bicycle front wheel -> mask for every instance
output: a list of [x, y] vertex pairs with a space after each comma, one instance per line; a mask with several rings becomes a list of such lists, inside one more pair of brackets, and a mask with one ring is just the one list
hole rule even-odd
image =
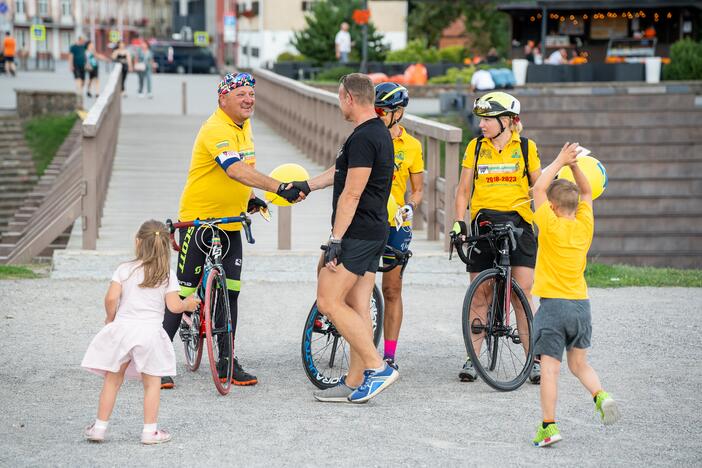
[[212, 376], [216, 387], [220, 394], [225, 395], [230, 392], [234, 363], [234, 339], [225, 277], [216, 269], [212, 269], [208, 275], [206, 284], [204, 310], [206, 344]]
[[[302, 362], [308, 379], [317, 387], [321, 389], [331, 388], [338, 385], [340, 378], [348, 373], [349, 361], [349, 348], [348, 344], [334, 326], [330, 320], [318, 311], [316, 301], [309, 312], [304, 326], [301, 348]], [[373, 336], [374, 344], [377, 348], [382, 333], [384, 306], [381, 292], [375, 285], [370, 302], [370, 315], [373, 328]]]
[[500, 270], [493, 268], [482, 272], [471, 284], [466, 294], [463, 305], [462, 325], [465, 347], [476, 371], [485, 382], [494, 389], [502, 391], [511, 391], [517, 389], [525, 382], [533, 365], [532, 334], [532, 312], [525, 294], [513, 278], [512, 278], [509, 310], [505, 306], [507, 280]]
[[203, 352], [203, 343], [201, 329], [201, 309], [199, 308], [189, 316], [184, 313], [180, 325], [179, 334], [184, 347], [186, 361], [186, 365], [190, 371], [196, 371], [200, 365]]

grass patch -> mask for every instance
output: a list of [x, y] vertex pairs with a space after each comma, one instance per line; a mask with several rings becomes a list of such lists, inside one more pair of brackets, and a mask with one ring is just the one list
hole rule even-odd
[[74, 124], [77, 118], [75, 112], [67, 115], [50, 115], [33, 118], [27, 121], [24, 126], [24, 130], [25, 138], [31, 150], [35, 164], [37, 175], [41, 176], [53, 159], [57, 151], [66, 138]]
[[28, 279], [39, 278], [40, 276], [31, 269], [23, 266], [0, 265], [0, 279]]
[[589, 287], [611, 288], [636, 286], [661, 287], [702, 287], [702, 270], [688, 270], [668, 268], [639, 267], [624, 265], [608, 265], [597, 263], [589, 263], [584, 274]]

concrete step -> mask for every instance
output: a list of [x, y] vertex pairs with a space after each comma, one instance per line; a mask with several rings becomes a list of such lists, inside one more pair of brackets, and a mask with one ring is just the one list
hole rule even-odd
[[702, 177], [683, 177], [661, 178], [652, 177], [650, 178], [623, 178], [609, 177], [608, 185], [606, 191], [607, 197], [612, 196], [631, 196], [635, 195], [648, 196], [684, 196], [688, 195], [693, 196], [702, 197]]
[[694, 109], [662, 110], [654, 112], [624, 111], [614, 110], [571, 111], [573, 110], [544, 112], [528, 110], [520, 114], [525, 129], [554, 128], [593, 128], [626, 127], [636, 128], [641, 127], [653, 127], [664, 128], [682, 126], [702, 126], [702, 110]]
[[[625, 142], [595, 143], [580, 141], [582, 145], [592, 150], [592, 154], [603, 162], [636, 160], [641, 161], [667, 161], [672, 159], [691, 160], [689, 159], [702, 160], [702, 141], [694, 142], [662, 142], [658, 144], [653, 144], [637, 142]], [[555, 143], [551, 143], [536, 141], [542, 163], [547, 164], [553, 161], [566, 141], [574, 141], [572, 138]]]
[[634, 161], [611, 161], [603, 162], [608, 176], [613, 177], [649, 178], [658, 176], [663, 178], [676, 177], [702, 176], [702, 159], [696, 160], [666, 160], [642, 162]]
[[[654, 233], [676, 232], [689, 233], [702, 232], [702, 206], [688, 212], [670, 213], [632, 213], [628, 212], [614, 213], [600, 213], [595, 215], [595, 235], [597, 236], [599, 232], [617, 232], [638, 231]], [[595, 201], [595, 210], [598, 210], [599, 199]]]
[[23, 193], [31, 191], [36, 184], [23, 182], [19, 182], [7, 182], [0, 185], [0, 194], [15, 193]]
[[702, 250], [702, 231], [695, 233], [667, 232], [655, 233], [651, 233], [643, 231], [635, 231], [631, 232], [621, 231], [619, 232], [597, 233], [593, 240], [592, 251], [650, 252], [655, 254], [669, 252]]
[[630, 252], [616, 251], [593, 251], [592, 248], [588, 256], [588, 260], [608, 264], [624, 264], [641, 266], [666, 267], [685, 269], [698, 269], [702, 268], [702, 251], [699, 250], [656, 253], [631, 251]]
[[514, 93], [521, 103], [521, 108], [530, 111], [574, 110], [583, 111], [615, 109], [619, 111], [632, 110], [649, 111], [658, 110], [695, 109], [695, 94], [629, 94], [595, 95], [590, 94], [582, 95], [563, 95], [553, 94], [537, 96], [530, 96], [518, 92]]
[[699, 133], [699, 127], [693, 126], [676, 126], [678, 127], [664, 128], [657, 127], [645, 128], [615, 127], [599, 128], [545, 128], [541, 129], [525, 128], [523, 135], [534, 140], [537, 144], [548, 145], [561, 145], [567, 141], [580, 143], [584, 146], [600, 145], [604, 146], [611, 143], [623, 143], [634, 142], [642, 144], [664, 144], [669, 141], [694, 143], [702, 140]]
[[39, 180], [37, 176], [33, 174], [16, 174], [12, 175], [0, 175], [0, 189], [4, 184], [15, 183], [24, 183], [35, 184]]
[[594, 206], [594, 210], [596, 218], [600, 214], [619, 214], [623, 213], [634, 214], [654, 214], [665, 213], [676, 214], [685, 213], [702, 208], [702, 201], [699, 197], [677, 196], [668, 196], [664, 197], [654, 196], [611, 196], [605, 195], [597, 200]]

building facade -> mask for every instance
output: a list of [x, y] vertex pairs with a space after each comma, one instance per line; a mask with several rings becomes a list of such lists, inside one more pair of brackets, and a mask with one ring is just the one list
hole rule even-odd
[[[139, 37], [165, 37], [170, 34], [171, 24], [171, 2], [167, 0], [4, 0], [8, 8], [5, 14], [0, 15], [0, 28], [4, 31], [10, 31], [17, 40], [17, 52], [20, 57], [50, 57], [56, 60], [67, 58], [70, 45], [74, 43], [79, 35], [95, 41], [97, 50], [105, 52], [117, 32], [126, 41]], [[31, 27], [36, 24], [44, 25], [46, 33], [44, 40], [31, 39]]]
[[[282, 52], [297, 52], [290, 42], [295, 32], [305, 28], [305, 15], [310, 9], [314, 1], [292, 0], [238, 0], [238, 65], [244, 67], [270, 67]], [[372, 21], [378, 31], [384, 35], [386, 42], [392, 50], [404, 48], [407, 42], [407, 14], [408, 6], [406, 0], [390, 1], [377, 1], [369, 0], [368, 4]]]

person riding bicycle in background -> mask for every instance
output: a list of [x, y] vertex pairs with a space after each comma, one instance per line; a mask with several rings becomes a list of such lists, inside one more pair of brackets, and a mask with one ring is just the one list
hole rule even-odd
[[[529, 189], [542, 173], [537, 146], [533, 141], [519, 136], [523, 128], [519, 118], [521, 103], [512, 95], [502, 92], [491, 92], [475, 100], [473, 114], [480, 118], [481, 136], [470, 141], [465, 152], [455, 203], [455, 220], [453, 234], [463, 236], [481, 233], [480, 222], [502, 223], [510, 220], [524, 231], [517, 244], [517, 249], [510, 253], [513, 276], [528, 298], [530, 306], [534, 310], [531, 294], [536, 260], [536, 241], [532, 227], [533, 213], [531, 208]], [[468, 269], [472, 281], [480, 272], [493, 266], [494, 254], [487, 241], [481, 241], [471, 253], [472, 262]], [[460, 381], [474, 381], [477, 375], [472, 363], [468, 357], [459, 375]], [[530, 376], [531, 383], [538, 383], [540, 378], [539, 364], [535, 363]], [[470, 207], [471, 229], [465, 222], [466, 210]], [[484, 306], [487, 310], [488, 291], [484, 291]]]
[[[394, 221], [396, 213], [389, 213], [389, 232], [387, 244], [395, 249], [404, 253], [408, 251], [412, 236], [411, 222], [414, 212], [421, 201], [423, 193], [423, 175], [424, 167], [421, 143], [407, 132], [399, 123], [409, 102], [409, 95], [406, 88], [393, 82], [379, 83], [375, 88], [375, 111], [388, 128], [393, 139], [394, 155], [394, 169], [391, 196], [400, 208], [403, 222], [396, 227]], [[384, 333], [384, 358], [390, 365], [395, 366], [395, 353], [403, 316], [401, 264], [389, 271], [383, 273], [382, 287], [385, 304]], [[383, 257], [384, 265], [390, 265], [395, 257], [387, 252]], [[408, 179], [411, 185], [411, 193], [409, 199], [405, 199]]]
[[[250, 118], [253, 113], [255, 101], [255, 79], [248, 73], [226, 74], [218, 86], [218, 107], [201, 127], [194, 143], [188, 177], [180, 200], [179, 219], [188, 220], [235, 216], [243, 212], [253, 213], [267, 206], [264, 201], [255, 196], [252, 187], [276, 193], [291, 202], [305, 199], [299, 188], [291, 187], [257, 171], [255, 167], [255, 155]], [[199, 283], [212, 234], [211, 227], [204, 226], [179, 229], [181, 248], [177, 264], [177, 275], [181, 290], [181, 296], [186, 297], [195, 292]], [[223, 254], [222, 260], [226, 276], [233, 329], [236, 330], [242, 261], [241, 223], [219, 225]], [[258, 382], [256, 376], [246, 373], [235, 357], [232, 383], [236, 385], [254, 385]], [[173, 314], [165, 314], [163, 326], [172, 341], [178, 329], [181, 317]], [[161, 380], [163, 388], [173, 388], [173, 382], [169, 376]], [[226, 370], [222, 369], [221, 375], [226, 375]]]

